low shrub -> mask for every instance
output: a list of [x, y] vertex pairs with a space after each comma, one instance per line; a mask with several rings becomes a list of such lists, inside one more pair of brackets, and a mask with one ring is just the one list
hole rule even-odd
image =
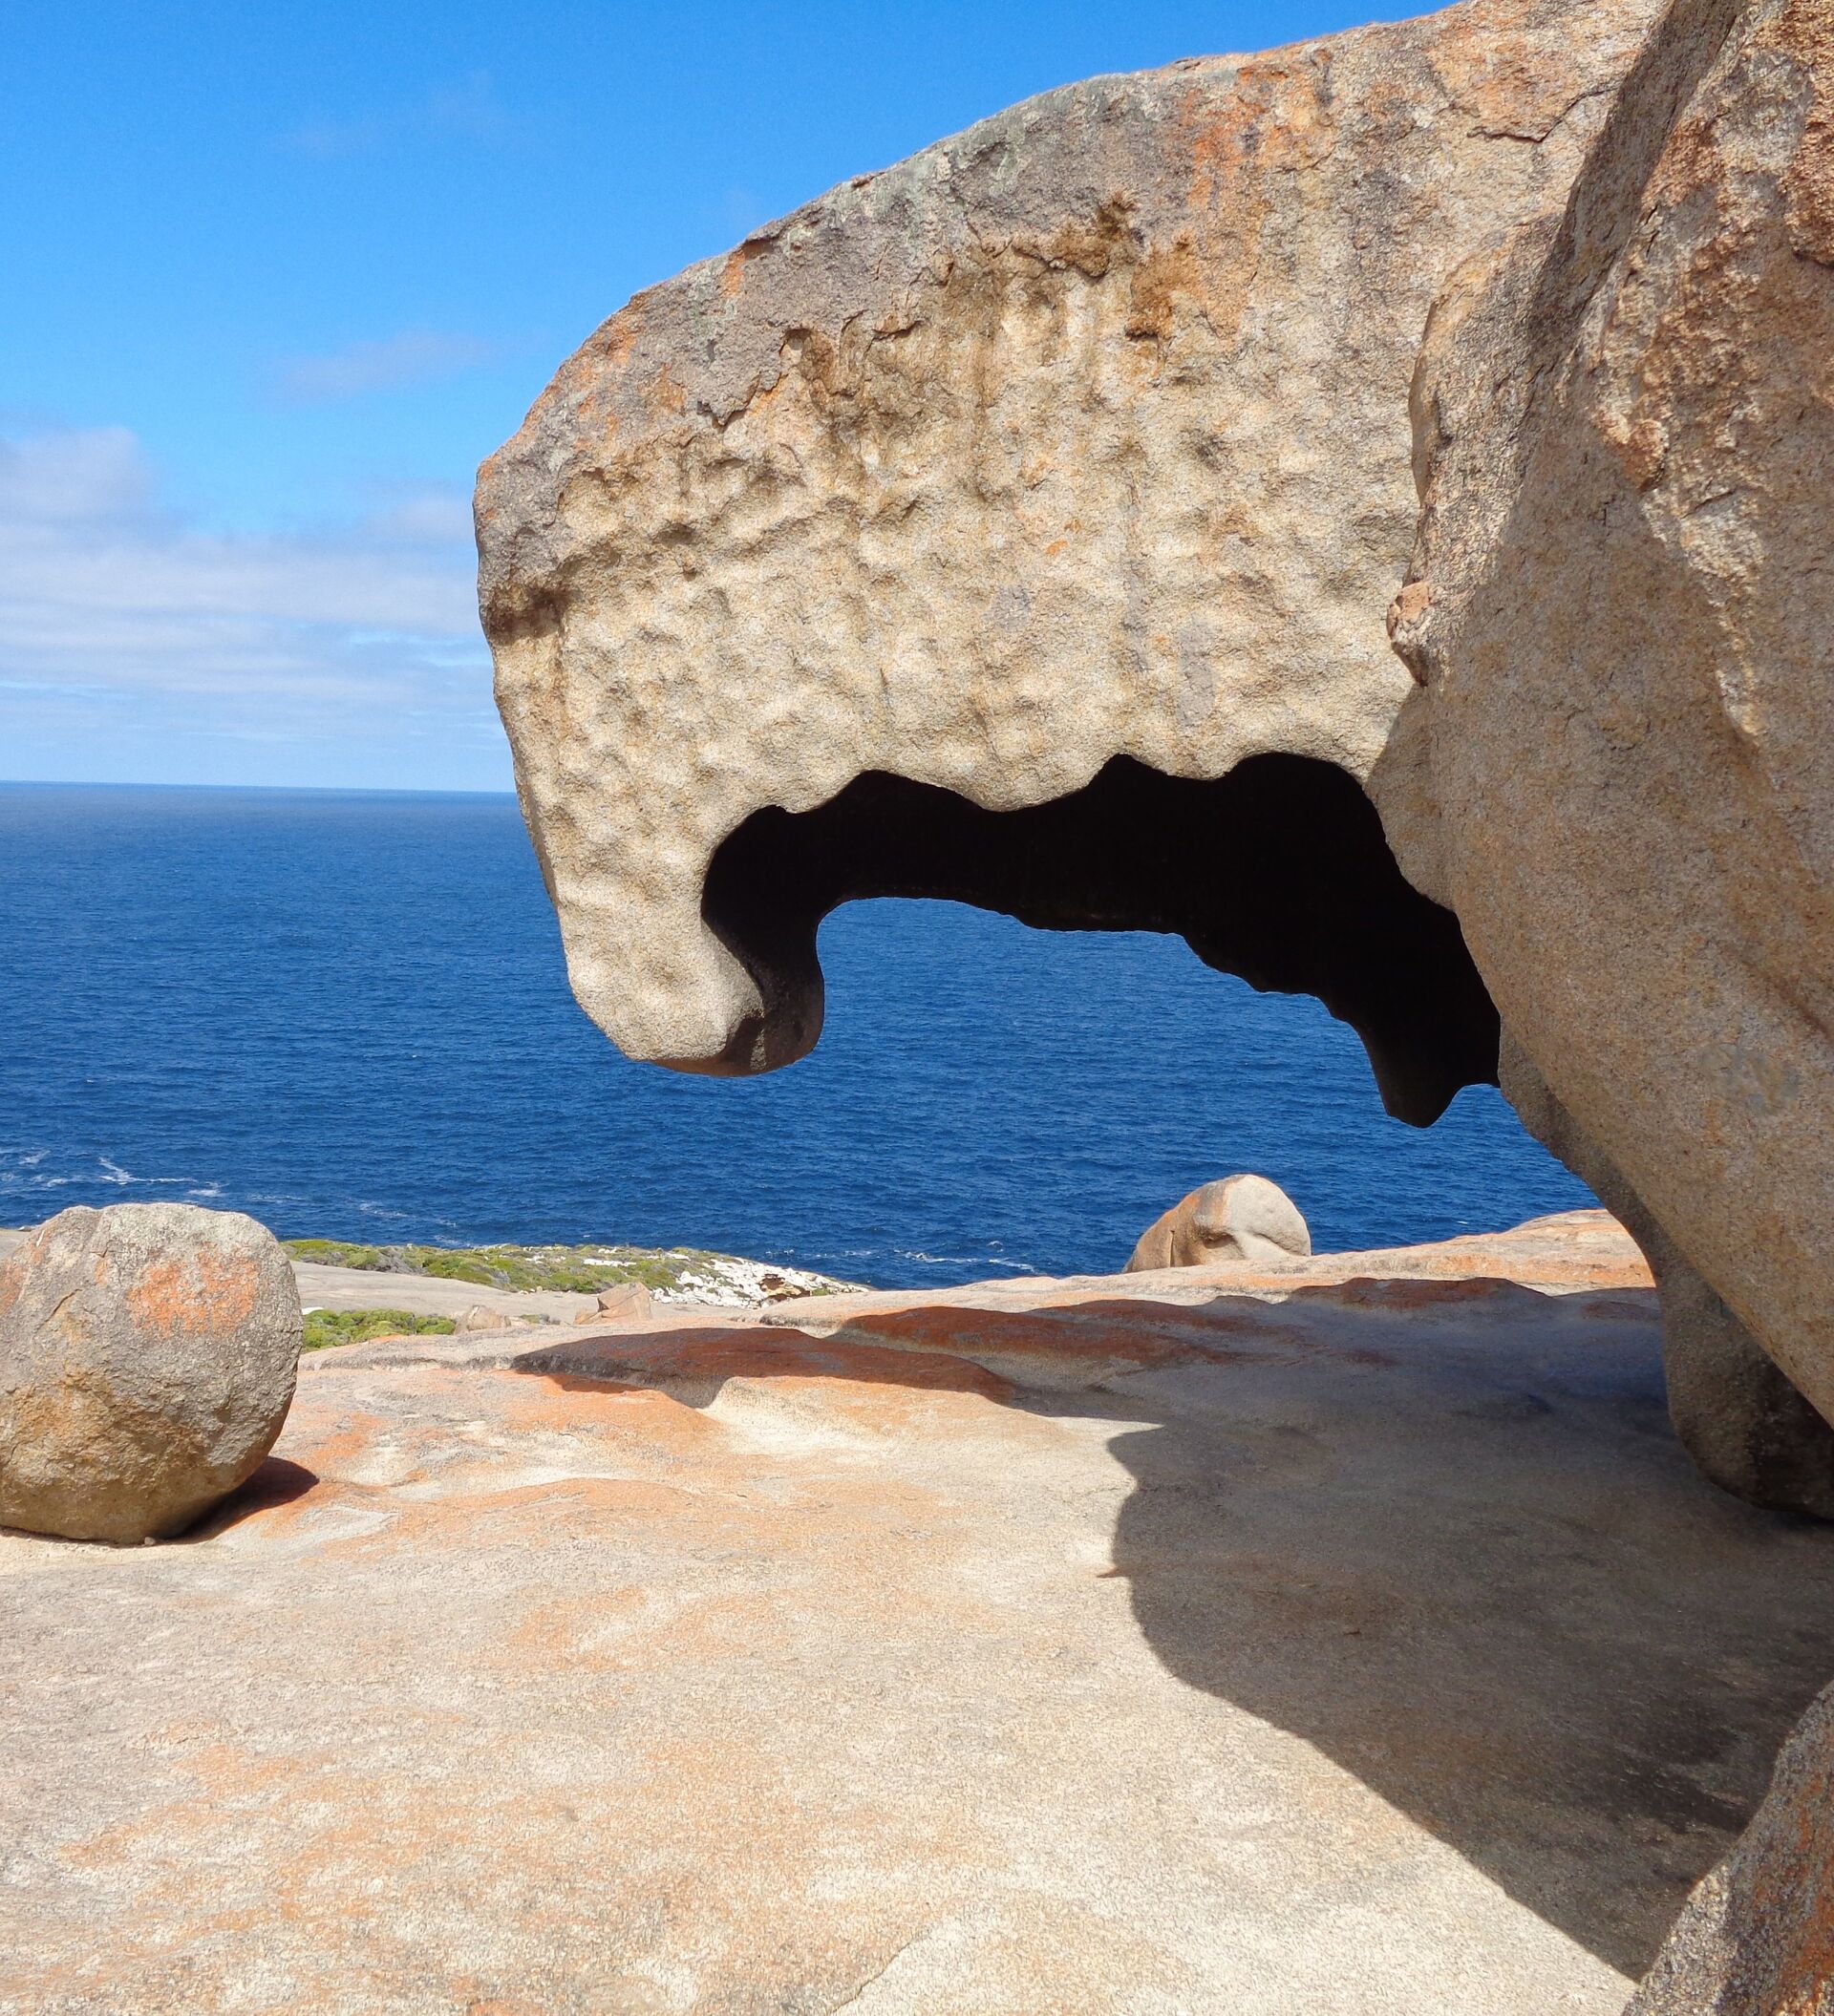
[[313, 1309], [305, 1315], [303, 1349], [311, 1350], [395, 1334], [452, 1334], [456, 1328], [455, 1320], [449, 1317], [419, 1315], [400, 1309], [382, 1308], [351, 1310]]
[[384, 1271], [390, 1267], [386, 1250], [372, 1245], [324, 1239], [309, 1238], [284, 1241], [285, 1250], [295, 1260], [355, 1269]]
[[315, 1238], [288, 1241], [285, 1248], [296, 1260], [372, 1271], [412, 1274], [511, 1290], [555, 1290], [591, 1294], [632, 1281], [661, 1291], [675, 1287], [683, 1271], [712, 1262], [716, 1257], [695, 1249], [676, 1248], [664, 1251], [625, 1246], [523, 1246], [509, 1244], [470, 1248], [450, 1248], [422, 1244], [377, 1246]]

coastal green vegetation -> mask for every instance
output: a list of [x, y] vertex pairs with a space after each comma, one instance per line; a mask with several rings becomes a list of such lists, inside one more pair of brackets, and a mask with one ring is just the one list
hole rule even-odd
[[390, 1335], [406, 1334], [451, 1334], [457, 1328], [452, 1317], [420, 1315], [393, 1307], [352, 1310], [314, 1309], [305, 1314], [303, 1349], [311, 1350]]
[[287, 1251], [296, 1260], [352, 1268], [390, 1271], [413, 1271], [404, 1267], [391, 1269], [384, 1248], [323, 1239], [300, 1239], [283, 1242]]
[[594, 1294], [630, 1281], [662, 1292], [678, 1289], [688, 1276], [703, 1277], [733, 1263], [711, 1252], [682, 1247], [661, 1250], [621, 1245], [498, 1245], [465, 1248], [416, 1245], [383, 1246], [321, 1239], [299, 1239], [284, 1242], [294, 1260], [348, 1268], [453, 1280], [510, 1290], [554, 1290]]

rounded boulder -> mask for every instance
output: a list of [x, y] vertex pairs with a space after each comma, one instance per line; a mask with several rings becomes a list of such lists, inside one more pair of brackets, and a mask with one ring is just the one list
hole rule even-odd
[[292, 1397], [302, 1340], [301, 1307], [290, 1263], [271, 1232], [245, 1215], [160, 1202], [67, 1210], [33, 1230], [0, 1271], [0, 1525], [74, 1539], [132, 1542], [179, 1533], [246, 1479], [276, 1440]]

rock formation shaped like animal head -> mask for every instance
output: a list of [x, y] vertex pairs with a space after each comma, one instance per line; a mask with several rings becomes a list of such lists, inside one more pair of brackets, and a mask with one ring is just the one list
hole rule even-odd
[[824, 1011], [815, 927], [837, 902], [878, 894], [953, 896], [1047, 926], [1170, 930], [1259, 987], [1313, 992], [1362, 1034], [1390, 1110], [1426, 1124], [1463, 1084], [1495, 1078], [1506, 1021], [1519, 1103], [1646, 1227], [1671, 1310], [1717, 1354], [1696, 1395], [1746, 1389], [1744, 1454], [1695, 1453], [1749, 1496], [1783, 1417], [1818, 1484], [1782, 1501], [1834, 1504], [1834, 1441], [1787, 1388], [1757, 1392], [1758, 1345], [1833, 1419], [1834, 766], [1826, 506], [1834, 459], [1834, 161], [1828, 0], [1468, 0], [1437, 16], [1054, 92], [828, 196], [628, 305], [571, 357], [478, 487], [482, 605], [522, 795], [583, 1005], [629, 1054], [701, 1072], [770, 1070], [813, 1045]]
[[1654, 0], [1470, 0], [1443, 14], [1242, 58], [1205, 59], [1055, 91], [827, 197], [629, 303], [571, 357], [478, 487], [482, 605], [523, 806], [561, 920], [575, 993], [628, 1053], [695, 1071], [742, 1073], [790, 1062], [815, 1043], [823, 1014], [815, 926], [835, 902], [882, 893], [954, 896], [1048, 925], [1168, 929], [1259, 987], [1313, 992], [1362, 1033], [1391, 1109], [1426, 1123], [1462, 1084], [1495, 1077], [1496, 1019], [1452, 922], [1399, 877], [1361, 789], [1412, 687], [1382, 627], [1417, 519], [1405, 398], [1422, 325], [1440, 284], [1477, 246], [1561, 203]]

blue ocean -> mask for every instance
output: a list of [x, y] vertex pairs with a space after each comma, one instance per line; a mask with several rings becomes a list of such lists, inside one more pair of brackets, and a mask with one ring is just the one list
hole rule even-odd
[[71, 1204], [169, 1198], [250, 1212], [283, 1235], [450, 1243], [609, 1241], [710, 1247], [889, 1285], [958, 1283], [1009, 1272], [1117, 1270], [1149, 1220], [1200, 1180], [1247, 1169], [1272, 1177], [1301, 1206], [1319, 1249], [1373, 1246], [1495, 1228], [1591, 1199], [1525, 1134], [1494, 1090], [1469, 1090], [1425, 1133], [1385, 1117], [1358, 1040], [1309, 998], [1263, 995], [1202, 966], [1181, 941], [1139, 934], [1046, 933], [955, 904], [883, 901], [842, 908], [821, 929], [828, 1027], [814, 1055], [776, 1075], [742, 1081], [686, 1078], [623, 1059], [571, 1000], [555, 923], [514, 799], [503, 796], [0, 785], [0, 1223], [26, 1224]]

